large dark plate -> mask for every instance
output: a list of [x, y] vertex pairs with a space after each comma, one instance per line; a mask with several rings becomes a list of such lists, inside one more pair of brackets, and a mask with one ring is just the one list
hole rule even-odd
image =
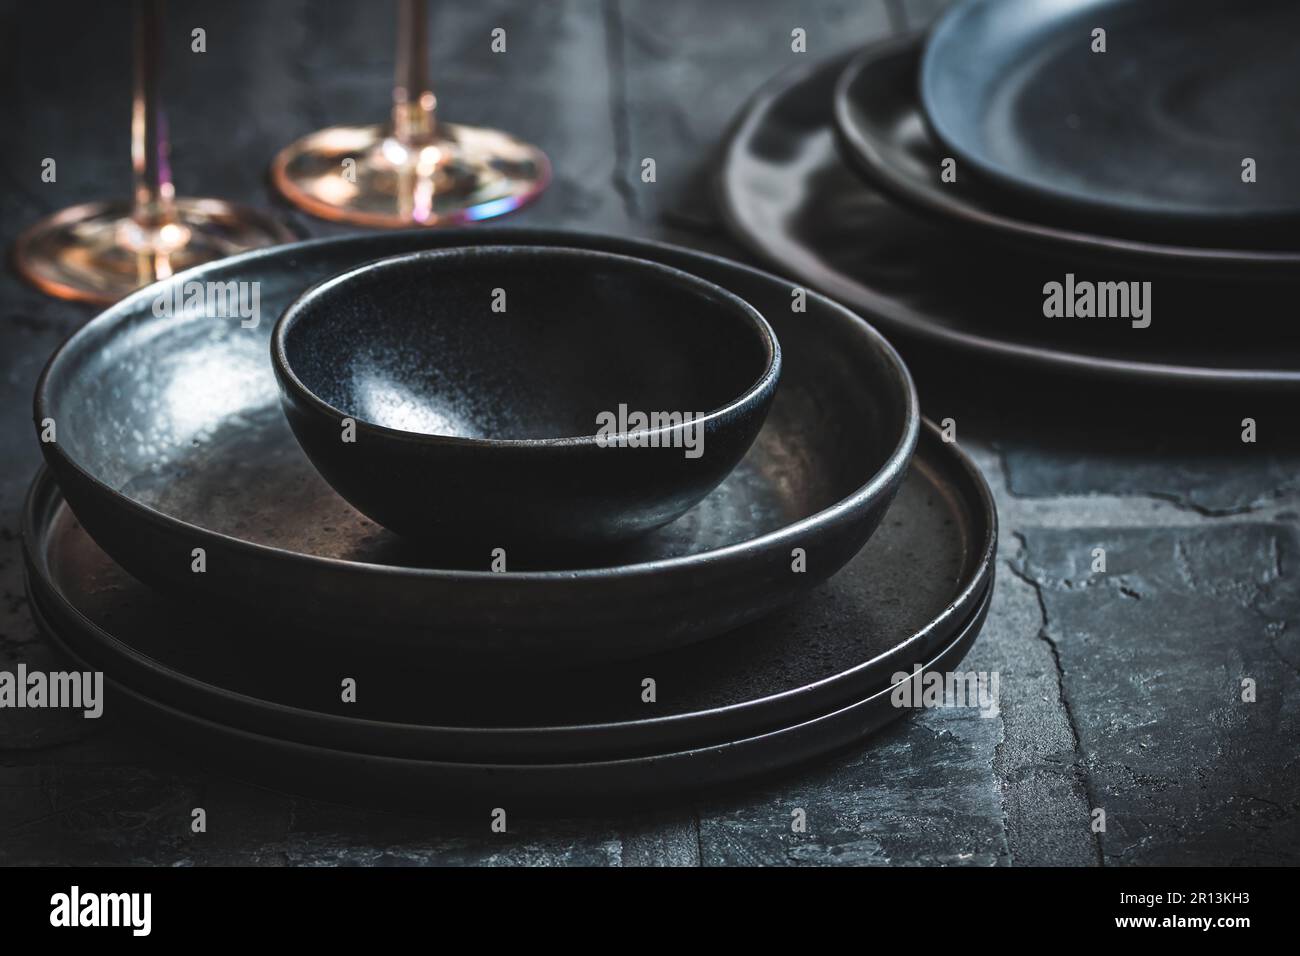
[[[1212, 237], [1248, 229], [1247, 240], [1258, 237], [1259, 230], [1300, 219], [1300, 199], [1291, 177], [1300, 164], [1300, 5], [1289, 0], [999, 0], [956, 4], [939, 22], [928, 40], [920, 71], [920, 97], [933, 130], [960, 159], [996, 183], [1071, 214], [1107, 220], [1134, 234], [1195, 230]], [[1242, 160], [1248, 156], [1257, 162], [1256, 182], [1242, 182]], [[1106, 30], [1107, 51], [1093, 52], [1092, 31]]]
[[[903, 487], [872, 541], [844, 568], [787, 610], [700, 646], [620, 664], [546, 676], [493, 674], [484, 681], [437, 669], [385, 668], [354, 652], [294, 652], [256, 621], [217, 617], [156, 594], [123, 571], [81, 530], [46, 471], [37, 477], [28, 498], [24, 528], [31, 598], [65, 643], [97, 668], [159, 702], [244, 730], [335, 749], [431, 759], [528, 762], [632, 756], [744, 737], [810, 718], [863, 698], [886, 685], [894, 673], [927, 661], [963, 627], [992, 580], [997, 516], [986, 484], [971, 462], [927, 425]], [[340, 674], [359, 682], [356, 703], [340, 703]], [[229, 634], [239, 630], [249, 653], [231, 654]], [[656, 680], [656, 701], [642, 700], [642, 679]]]
[[[801, 312], [787, 282], [724, 259], [659, 244], [566, 232], [475, 229], [332, 239], [263, 250], [193, 270], [133, 295], [93, 320], [58, 349], [37, 386], [34, 417], [56, 421], [57, 440], [42, 449], [73, 511], [102, 548], [136, 577], [164, 589], [286, 625], [278, 640], [342, 643], [360, 655], [395, 655], [407, 663], [473, 658], [498, 670], [513, 663], [568, 665], [677, 647], [738, 627], [792, 600], [843, 566], [870, 536], [903, 479], [920, 423], [909, 374], [890, 345], [858, 316], [822, 297], [810, 296]], [[320, 279], [368, 260], [418, 249], [482, 243], [548, 244], [603, 249], [663, 261], [738, 292], [767, 316], [780, 340], [785, 361], [781, 385], [765, 426], [747, 456], [719, 488], [679, 520], [615, 554], [588, 563], [525, 567], [508, 553], [505, 573], [489, 571], [493, 554], [462, 554], [459, 565], [429, 567], [429, 555], [362, 518], [321, 479], [287, 429], [270, 364], [268, 339], [275, 317], [298, 293]], [[254, 327], [187, 308], [168, 316], [158, 297], [209, 283], [259, 283], [262, 321]], [[794, 573], [795, 548], [806, 552], [806, 573]], [[194, 549], [202, 549], [206, 570], [196, 574]]]
[[[750, 737], [665, 753], [614, 760], [548, 763], [462, 762], [423, 760], [331, 749], [276, 738], [225, 725], [160, 702], [110, 677], [105, 680], [106, 709], [119, 710], [138, 720], [145, 730], [181, 748], [181, 752], [239, 777], [291, 792], [369, 806], [462, 814], [485, 820], [493, 807], [513, 812], [607, 811], [617, 804], [643, 804], [668, 795], [710, 789], [786, 769], [849, 746], [910, 711], [895, 705], [894, 687], [884, 688], [826, 714]], [[955, 670], [985, 621], [990, 595], [987, 590], [966, 623], [913, 680], [919, 685], [925, 672]], [[81, 671], [92, 667], [63, 642], [38, 605], [32, 611], [53, 645]]]
[[1193, 277], [1214, 275], [1293, 278], [1300, 263], [1300, 248], [1293, 231], [1288, 244], [1266, 249], [1261, 235], [1255, 247], [1217, 248], [1189, 244], [1186, 235], [1162, 242], [1111, 235], [1094, 227], [1070, 226], [1043, 219], [1045, 208], [988, 188], [988, 182], [959, 165], [957, 182], [940, 181], [940, 163], [950, 153], [935, 142], [923, 117], [917, 92], [917, 75], [923, 50], [920, 34], [874, 44], [846, 62], [842, 69], [827, 67], [827, 74], [839, 73], [834, 92], [834, 121], [844, 156], [876, 189], [941, 223], [969, 230], [975, 239], [996, 238], [1039, 253], [1049, 251], [1072, 260], [1094, 260], [1107, 265]]
[[[736, 236], [771, 265], [858, 309], [893, 337], [960, 350], [985, 359], [1017, 364], [1049, 373], [1081, 373], [1139, 384], [1295, 389], [1300, 386], [1300, 344], [1284, 317], [1291, 312], [1295, 286], [1279, 283], [1201, 282], [1034, 256], [1010, 246], [978, 242], [938, 229], [869, 188], [840, 160], [832, 127], [832, 93], [849, 56], [785, 73], [759, 91], [743, 112], [726, 147], [718, 184], [721, 211]], [[1063, 281], [1068, 271], [1090, 281], [1153, 281], [1154, 317], [1150, 328], [1134, 329], [1124, 320], [1045, 319], [1042, 311], [1044, 282]]]

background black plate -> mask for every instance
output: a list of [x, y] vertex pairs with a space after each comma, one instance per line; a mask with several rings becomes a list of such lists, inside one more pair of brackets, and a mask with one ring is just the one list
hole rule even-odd
[[[29, 593], [45, 619], [79, 656], [147, 696], [200, 716], [250, 731], [335, 749], [433, 759], [539, 761], [630, 756], [735, 739], [807, 719], [868, 696], [888, 683], [893, 673], [927, 661], [964, 626], [992, 582], [997, 518], [987, 485], [969, 460], [927, 425], [906, 481], [875, 537], [846, 567], [790, 608], [702, 646], [609, 667], [552, 675], [479, 674], [477, 680], [440, 669], [380, 668], [361, 653], [295, 653], [255, 624], [165, 599], [133, 579], [106, 555], [78, 525], [46, 471], [38, 475], [29, 494], [24, 523]], [[357, 703], [340, 703], [340, 674], [358, 680]], [[656, 680], [657, 700], [648, 704], [640, 698], [645, 676]], [[231, 634], [238, 634], [239, 652], [232, 653]]]
[[849, 59], [840, 74], [834, 90], [834, 122], [845, 158], [873, 186], [894, 199], [947, 225], [965, 228], [981, 241], [992, 237], [1040, 254], [1048, 250], [1071, 260], [1088, 259], [1145, 272], [1151, 270], [1200, 278], [1208, 274], [1250, 277], [1294, 277], [1300, 258], [1294, 231], [1275, 248], [1264, 248], [1270, 236], [1256, 235], [1257, 247], [1223, 248], [1189, 245], [1187, 235], [1165, 242], [1123, 237], [1041, 220], [1044, 208], [990, 188], [987, 181], [960, 168], [956, 183], [939, 180], [940, 163], [950, 153], [934, 140], [922, 115], [916, 88], [923, 38], [918, 34], [876, 43]]
[[[793, 312], [790, 283], [727, 260], [657, 243], [558, 231], [475, 229], [340, 238], [267, 249], [193, 270], [129, 297], [80, 329], [53, 357], [37, 388], [35, 418], [57, 421], [58, 441], [41, 446], [69, 504], [97, 542], [132, 574], [164, 590], [235, 607], [287, 624], [279, 639], [291, 641], [303, 634], [404, 661], [473, 658], [499, 670], [512, 664], [564, 666], [679, 647], [755, 620], [825, 579], [859, 551], [897, 491], [914, 445], [920, 418], [910, 378], [891, 346], [853, 312], [810, 294], [805, 312]], [[600, 561], [521, 570], [508, 553], [506, 573], [490, 572], [491, 553], [464, 554], [461, 566], [450, 566], [363, 518], [328, 486], [309, 463], [284, 421], [269, 360], [268, 340], [274, 318], [299, 292], [321, 278], [369, 260], [415, 249], [486, 243], [577, 246], [648, 257], [702, 276], [742, 295], [766, 315], [781, 342], [784, 364], [777, 397], [755, 445], [723, 484], [684, 517]], [[192, 282], [260, 282], [262, 322], [247, 330], [235, 319], [193, 314], [155, 317], [156, 297]], [[792, 550], [807, 551], [807, 574], [791, 573]], [[192, 572], [194, 548], [206, 549], [206, 572]]]
[[[740, 116], [727, 143], [717, 185], [722, 212], [735, 236], [770, 264], [861, 311], [892, 336], [961, 350], [989, 360], [1016, 363], [1052, 373], [1084, 373], [1132, 383], [1278, 389], [1300, 389], [1300, 347], [1285, 318], [1293, 308], [1294, 287], [1276, 283], [1247, 288], [1238, 282], [1155, 281], [1151, 275], [1031, 256], [1011, 247], [965, 242], [889, 201], [868, 187], [840, 160], [832, 127], [832, 90], [850, 55], [784, 73], [758, 92]], [[1044, 281], [1062, 281], [1068, 271], [1085, 280], [1154, 280], [1155, 317], [1150, 328], [1135, 331], [1123, 320], [1047, 320], [1042, 314]]]
[[[1298, 221], [1300, 199], [1291, 176], [1300, 165], [1300, 5], [1290, 0], [1053, 0], [1000, 0], [957, 4], [937, 23], [927, 43], [920, 74], [920, 98], [934, 132], [961, 160], [999, 184], [1068, 213], [1102, 219], [1135, 234], [1196, 230], [1219, 239], [1246, 228], [1245, 240], [1257, 239], [1260, 228]], [[1240, 179], [1244, 157], [1256, 159], [1258, 179], [1249, 185]], [[1107, 30], [1107, 51], [1092, 52], [1092, 29]]]
[[[282, 740], [223, 725], [153, 700], [128, 686], [106, 678], [106, 708], [119, 708], [140, 721], [147, 731], [236, 776], [293, 793], [377, 807], [484, 815], [485, 807], [570, 812], [580, 809], [608, 811], [612, 804], [647, 804], [664, 795], [709, 789], [785, 769], [857, 743], [876, 730], [910, 711], [895, 706], [890, 688], [813, 719], [748, 738], [671, 753], [597, 762], [513, 764], [429, 761], [342, 751]], [[990, 595], [987, 591], [967, 623], [924, 670], [952, 671], [958, 665], [979, 633], [987, 613]], [[32, 612], [50, 642], [81, 671], [91, 667], [62, 642], [37, 605]]]

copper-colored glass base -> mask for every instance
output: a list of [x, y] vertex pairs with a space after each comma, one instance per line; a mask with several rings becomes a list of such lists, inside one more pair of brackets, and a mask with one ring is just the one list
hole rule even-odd
[[406, 147], [384, 126], [328, 128], [304, 137], [279, 152], [272, 165], [272, 180], [283, 195], [296, 205], [321, 218], [363, 226], [396, 228], [455, 224], [490, 218], [518, 208], [538, 195], [550, 179], [550, 166], [544, 152], [505, 133], [485, 128], [438, 123], [435, 136], [423, 145]]
[[145, 229], [132, 216], [130, 202], [92, 203], [65, 209], [38, 221], [20, 235], [13, 249], [17, 272], [44, 292], [62, 298], [101, 304], [114, 302], [136, 289], [190, 267], [258, 247], [291, 241], [296, 237], [277, 221], [254, 209], [214, 199], [175, 199], [173, 220], [159, 229]]

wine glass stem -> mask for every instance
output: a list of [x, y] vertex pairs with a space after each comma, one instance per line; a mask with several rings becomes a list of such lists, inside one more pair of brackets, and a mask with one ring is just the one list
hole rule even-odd
[[134, 78], [131, 146], [134, 177], [133, 218], [145, 230], [156, 231], [175, 220], [174, 193], [168, 159], [168, 144], [165, 115], [162, 109], [160, 75], [161, 46], [160, 41], [161, 0], [135, 0]]
[[436, 99], [431, 89], [428, 72], [428, 37], [426, 0], [399, 0], [396, 70], [393, 100], [393, 136], [405, 147], [417, 146], [431, 142], [436, 136]]

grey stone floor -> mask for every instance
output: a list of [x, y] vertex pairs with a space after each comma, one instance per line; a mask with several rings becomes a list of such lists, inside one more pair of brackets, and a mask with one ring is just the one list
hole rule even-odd
[[[887, 729], [859, 750], [767, 783], [629, 818], [519, 821], [508, 834], [406, 816], [375, 814], [278, 795], [203, 770], [201, 758], [173, 756], [109, 714], [99, 722], [34, 711], [0, 711], [0, 863], [507, 864], [1123, 864], [1300, 862], [1300, 466], [1294, 412], [1263, 396], [1225, 396], [1207, 403], [968, 370], [904, 349], [921, 383], [926, 414], [957, 419], [961, 444], [976, 456], [997, 496], [1003, 532], [997, 591], [987, 626], [966, 662], [1001, 675], [1000, 715], [985, 720], [966, 710], [929, 710]], [[556, 182], [543, 199], [511, 221], [660, 237], [740, 256], [718, 226], [707, 193], [710, 155], [729, 119], [755, 86], [791, 63], [789, 30], [804, 26], [815, 57], [927, 20], [939, 2], [557, 2], [522, 4], [493, 1], [434, 5], [434, 78], [447, 116], [506, 127], [545, 145], [556, 162]], [[268, 205], [265, 166], [278, 146], [318, 126], [381, 117], [390, 78], [392, 24], [387, 3], [171, 3], [167, 84], [180, 188]], [[127, 192], [128, 34], [126, 11], [108, 4], [24, 5], [8, 14], [7, 95], [0, 100], [0, 128], [19, 131], [1, 155], [0, 236], [6, 249], [21, 226], [48, 210]], [[5, 273], [0, 280], [0, 668], [56, 666], [27, 616], [17, 515], [39, 458], [28, 415], [32, 386], [49, 351], [92, 312], [48, 300]], [[496, 25], [508, 29], [509, 55], [490, 58], [485, 38]], [[343, 231], [282, 210], [304, 235]], [[187, 52], [191, 27], [207, 29], [208, 53]], [[1239, 420], [1257, 418], [1261, 441], [1241, 444]], [[639, 182], [640, 157], [657, 158], [658, 183]], [[207, 809], [209, 833], [190, 834], [190, 808]], [[59, 182], [40, 183], [42, 157], [58, 158]], [[807, 811], [807, 833], [790, 832], [791, 809]], [[1256, 681], [1257, 701], [1241, 701], [1242, 678]], [[1106, 549], [1106, 573], [1090, 570], [1096, 547]], [[1104, 810], [1105, 832], [1089, 825]]]

